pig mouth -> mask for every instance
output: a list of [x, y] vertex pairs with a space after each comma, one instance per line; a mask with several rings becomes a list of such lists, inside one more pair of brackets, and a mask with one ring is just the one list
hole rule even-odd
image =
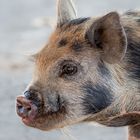
[[[64, 106], [62, 105], [60, 106], [58, 110], [54, 112], [50, 110], [49, 111], [45, 111], [45, 110], [49, 110], [45, 108], [44, 104], [39, 108], [31, 101], [27, 99], [23, 96], [19, 96], [18, 98], [17, 96], [16, 110], [17, 114], [21, 119], [24, 124], [31, 127], [38, 128], [42, 130], [50, 130], [55, 128], [55, 124], [56, 125], [63, 120], [65, 120], [64, 115], [66, 111]], [[61, 118], [61, 121], [60, 120]]]
[[66, 109], [63, 109], [59, 110], [60, 111], [53, 113], [55, 112], [43, 113], [45, 114], [38, 113], [35, 117], [34, 116], [32, 120], [30, 117], [30, 116], [28, 117], [24, 117], [26, 118], [22, 117], [21, 119], [24, 124], [30, 127], [36, 128], [44, 131], [49, 131], [53, 129], [64, 127], [62, 124], [62, 123], [65, 119], [64, 110]]

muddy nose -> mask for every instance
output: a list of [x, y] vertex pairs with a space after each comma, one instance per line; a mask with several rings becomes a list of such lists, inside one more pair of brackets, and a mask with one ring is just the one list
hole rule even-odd
[[20, 117], [25, 118], [29, 118], [27, 119], [32, 120], [36, 117], [38, 110], [37, 106], [34, 104], [29, 100], [25, 97], [23, 96], [18, 96], [16, 102], [16, 107], [17, 113]]

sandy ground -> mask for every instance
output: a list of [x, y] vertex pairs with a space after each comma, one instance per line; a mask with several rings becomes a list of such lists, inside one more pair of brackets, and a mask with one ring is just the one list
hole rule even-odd
[[[44, 132], [24, 126], [16, 115], [15, 110], [15, 97], [22, 93], [31, 78], [32, 69], [33, 65], [28, 60], [28, 55], [33, 53], [37, 51], [40, 47], [44, 45], [47, 41], [49, 34], [52, 30], [49, 26], [43, 27], [36, 27], [36, 19], [43, 17], [48, 17], [50, 18], [55, 17], [55, 0], [0, 0], [0, 140], [65, 140], [76, 140], [89, 140], [93, 139], [98, 140], [122, 140], [126, 139], [126, 130], [123, 128], [109, 128], [97, 126], [93, 126], [92, 124], [81, 124], [74, 126], [70, 127], [70, 133], [64, 135], [60, 130], [49, 132]], [[76, 4], [79, 12], [78, 16], [95, 16], [103, 14], [113, 10], [118, 11], [124, 11], [130, 9], [140, 8], [140, 0], [76, 0]], [[37, 23], [37, 26], [41, 25]], [[73, 135], [71, 137], [67, 135]]]

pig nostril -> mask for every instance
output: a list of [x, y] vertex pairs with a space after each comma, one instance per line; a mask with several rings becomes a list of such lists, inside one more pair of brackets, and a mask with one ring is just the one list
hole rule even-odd
[[30, 103], [31, 102], [27, 102], [29, 101], [24, 98], [18, 98], [17, 101], [17, 110], [20, 115], [26, 114], [32, 110]]
[[23, 106], [21, 105], [17, 105], [18, 110], [22, 109]]
[[23, 106], [18, 100], [17, 102], [17, 109], [20, 110], [24, 107]]
[[25, 97], [23, 96], [21, 96], [17, 98], [16, 107], [17, 114], [23, 119], [29, 119], [30, 121], [34, 119], [36, 116], [38, 112], [38, 108], [37, 107], [33, 102], [29, 100]]
[[28, 99], [24, 96], [19, 96], [18, 98], [17, 96], [16, 105], [16, 110], [18, 115], [23, 118], [28, 118], [33, 119], [36, 115], [38, 111], [38, 108], [34, 102]]
[[31, 107], [26, 107], [27, 112], [31, 111]]

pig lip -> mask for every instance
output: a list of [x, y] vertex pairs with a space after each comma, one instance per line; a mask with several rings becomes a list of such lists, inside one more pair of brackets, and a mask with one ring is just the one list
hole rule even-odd
[[[28, 113], [26, 117], [25, 116], [21, 116], [18, 112], [17, 110], [17, 114], [20, 116], [18, 117], [21, 117], [23, 122], [27, 122], [27, 121], [32, 123], [36, 118], [37, 114], [37, 110], [36, 112], [34, 108], [33, 110], [32, 110], [29, 112]], [[37, 107], [33, 107], [35, 108]]]
[[32, 120], [27, 117], [24, 117], [23, 116], [22, 121], [25, 125], [29, 125], [33, 123], [35, 121], [33, 120]]
[[23, 122], [24, 123], [28, 125], [29, 124], [34, 122], [37, 116], [38, 111], [37, 113], [36, 108], [38, 107], [34, 106], [32, 107], [32, 111], [29, 112], [27, 117], [21, 117]]
[[28, 116], [26, 117], [22, 117], [22, 116], [18, 114], [18, 111], [17, 113], [19, 117], [21, 117], [22, 122], [27, 125], [32, 124], [36, 119], [36, 112], [32, 112], [28, 113]]

